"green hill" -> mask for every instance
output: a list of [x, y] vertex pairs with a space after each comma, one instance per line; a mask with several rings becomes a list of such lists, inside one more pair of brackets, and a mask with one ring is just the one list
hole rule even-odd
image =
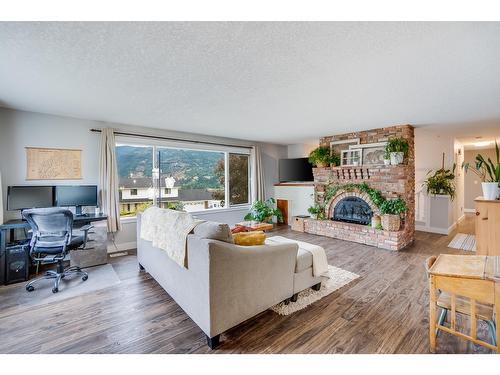
[[[220, 184], [215, 172], [216, 166], [219, 161], [224, 159], [224, 154], [219, 152], [211, 152], [191, 150], [167, 149], [161, 149], [159, 157], [161, 162], [161, 176], [173, 176], [176, 180], [178, 185], [185, 189], [190, 189], [223, 188]], [[119, 177], [152, 177], [152, 171], [153, 147], [123, 146], [116, 146], [116, 152], [118, 171]]]

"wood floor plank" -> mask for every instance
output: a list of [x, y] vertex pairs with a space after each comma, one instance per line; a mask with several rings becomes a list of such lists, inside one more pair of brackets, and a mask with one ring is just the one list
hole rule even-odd
[[[0, 353], [428, 353], [428, 300], [427, 279], [423, 264], [427, 256], [440, 253], [461, 254], [467, 253], [446, 247], [455, 233], [449, 236], [417, 232], [414, 245], [397, 253], [330, 238], [295, 232], [282, 227], [273, 233], [324, 246], [330, 264], [358, 274], [360, 278], [305, 309], [288, 316], [281, 316], [268, 310], [224, 333], [220, 347], [213, 352], [206, 345], [204, 334], [165, 291], [146, 273], [138, 271], [135, 254], [109, 259], [121, 282], [117, 285], [45, 305], [29, 306], [18, 305], [8, 297], [15, 294], [15, 288], [25, 288], [22, 284], [3, 287], [0, 309]], [[488, 349], [473, 345], [443, 332], [437, 340], [437, 351], [443, 353], [489, 353]], [[474, 230], [472, 218], [468, 217], [457, 229], [463, 233], [470, 233]], [[486, 324], [478, 322], [478, 338], [489, 339]], [[459, 316], [456, 324], [466, 331], [470, 324], [467, 319]]]

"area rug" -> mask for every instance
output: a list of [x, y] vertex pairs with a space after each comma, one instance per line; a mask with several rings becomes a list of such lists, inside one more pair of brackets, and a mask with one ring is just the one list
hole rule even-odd
[[25, 288], [26, 283], [19, 283], [8, 286], [0, 291], [0, 300], [7, 306], [17, 305], [30, 306], [34, 306], [61, 301], [65, 299], [82, 295], [93, 292], [119, 284], [120, 280], [110, 263], [102, 266], [91, 267], [84, 269], [90, 277], [86, 281], [82, 281], [81, 277], [74, 277], [68, 280], [62, 280], [60, 284], [58, 293], [52, 293], [54, 279], [38, 281], [35, 285], [35, 290], [31, 292], [27, 292]]
[[320, 291], [315, 291], [310, 288], [303, 291], [298, 294], [298, 298], [296, 302], [291, 302], [287, 305], [283, 302], [280, 303], [270, 308], [273, 311], [280, 315], [288, 315], [303, 309], [315, 302], [330, 294], [348, 284], [358, 278], [360, 276], [354, 273], [329, 265], [329, 279], [323, 282]]
[[469, 251], [476, 251], [476, 244], [475, 235], [470, 234], [458, 233], [448, 245], [448, 247], [458, 249]]

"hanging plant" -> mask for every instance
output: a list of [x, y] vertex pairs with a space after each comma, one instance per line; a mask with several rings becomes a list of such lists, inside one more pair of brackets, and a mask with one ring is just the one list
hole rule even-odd
[[430, 176], [424, 181], [423, 186], [426, 188], [427, 194], [436, 195], [449, 195], [451, 200], [455, 200], [454, 199], [456, 195], [455, 178], [454, 172], [455, 172], [456, 165], [454, 163], [452, 170], [442, 168], [436, 171], [434, 174], [430, 175], [432, 172], [432, 170], [426, 174]]

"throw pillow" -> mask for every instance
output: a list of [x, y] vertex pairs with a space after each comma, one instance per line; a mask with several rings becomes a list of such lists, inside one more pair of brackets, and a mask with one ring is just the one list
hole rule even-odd
[[237, 226], [233, 228], [232, 227], [231, 232], [233, 235], [237, 233], [244, 232], [248, 232], [248, 229], [245, 227], [241, 226]]
[[250, 232], [242, 232], [233, 234], [234, 243], [241, 246], [251, 246], [262, 245], [265, 243], [266, 237], [265, 233], [262, 231], [252, 231]]
[[226, 242], [233, 243], [233, 240], [230, 228], [227, 224], [214, 222], [210, 221], [206, 221], [201, 223], [194, 228], [193, 233], [197, 236], [202, 238], [219, 240]]

